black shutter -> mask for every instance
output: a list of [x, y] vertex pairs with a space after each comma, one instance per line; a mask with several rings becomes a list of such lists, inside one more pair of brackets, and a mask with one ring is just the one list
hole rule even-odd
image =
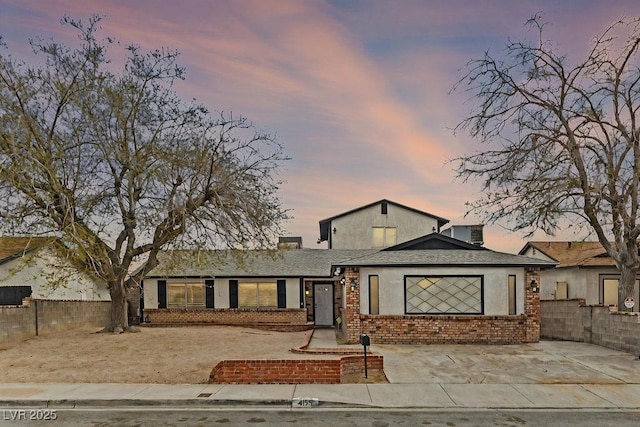
[[305, 292], [304, 294], [305, 288], [304, 279], [302, 278], [300, 278], [299, 290], [300, 308], [304, 308], [305, 306]]
[[206, 308], [214, 308], [214, 280], [205, 280], [205, 286], [206, 304]]
[[238, 308], [238, 280], [229, 280], [229, 300], [230, 308]]
[[286, 280], [277, 280], [277, 302], [278, 308], [285, 308], [287, 307], [286, 302]]
[[158, 280], [157, 284], [158, 304], [158, 308], [167, 308], [167, 284], [166, 280]]

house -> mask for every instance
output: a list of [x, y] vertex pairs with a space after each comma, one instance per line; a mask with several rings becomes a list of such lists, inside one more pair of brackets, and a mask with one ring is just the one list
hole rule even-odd
[[[182, 324], [195, 323], [251, 325], [291, 330], [311, 327], [338, 326], [349, 343], [358, 342], [360, 334], [367, 333], [375, 343], [518, 343], [539, 341], [539, 301], [537, 292], [540, 270], [555, 266], [555, 261], [500, 253], [437, 232], [447, 220], [386, 200], [382, 200], [320, 222], [321, 235], [330, 231], [329, 243], [342, 247], [326, 249], [304, 249], [299, 238], [281, 239], [278, 251], [184, 251], [162, 252], [160, 264], [144, 278], [144, 321], [151, 324]], [[353, 237], [353, 248], [337, 238], [341, 231]], [[409, 227], [436, 229], [437, 231], [418, 236]], [[382, 246], [376, 236], [376, 228], [384, 228]]]
[[320, 221], [320, 237], [318, 242], [327, 241], [329, 249], [368, 249], [389, 247], [434, 232], [440, 232], [442, 226], [448, 224], [449, 220], [385, 199], [377, 201]]
[[110, 300], [109, 292], [105, 284], [97, 281], [81, 273], [66, 260], [60, 258], [54, 253], [52, 246], [54, 239], [50, 237], [0, 237], [0, 305], [20, 305], [23, 297], [30, 297], [34, 299], [69, 300]]
[[[618, 306], [618, 285], [620, 278], [620, 274], [614, 262], [599, 242], [589, 241], [530, 241], [520, 250], [519, 255], [557, 262], [556, 268], [543, 271], [541, 275], [541, 283], [540, 298], [544, 300], [583, 299], [587, 305], [601, 305]], [[636, 301], [640, 301], [640, 275], [634, 286], [633, 295]], [[632, 309], [637, 313], [639, 303]]]

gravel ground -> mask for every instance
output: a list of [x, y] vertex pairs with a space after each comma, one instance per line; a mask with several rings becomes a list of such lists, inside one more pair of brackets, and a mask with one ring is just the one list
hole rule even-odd
[[305, 332], [284, 333], [236, 327], [208, 326], [204, 327], [142, 328], [140, 333], [111, 334], [97, 333], [96, 329], [63, 332], [41, 336], [22, 342], [0, 344], [0, 368], [3, 383], [132, 383], [191, 384], [208, 382], [209, 373], [218, 362], [225, 359], [297, 359], [310, 357], [309, 355], [290, 353], [289, 349], [303, 345]]

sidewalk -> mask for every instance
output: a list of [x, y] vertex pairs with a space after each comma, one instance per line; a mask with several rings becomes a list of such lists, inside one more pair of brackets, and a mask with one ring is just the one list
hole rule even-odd
[[[114, 406], [172, 406], [215, 407], [255, 405], [288, 408], [302, 408], [310, 406], [332, 407], [425, 408], [495, 408], [556, 409], [579, 408], [640, 410], [640, 361], [635, 361], [632, 356], [599, 347], [586, 347], [572, 343], [565, 345], [550, 343], [541, 343], [530, 351], [543, 360], [535, 360], [536, 365], [524, 366], [515, 374], [488, 375], [486, 370], [483, 379], [486, 383], [467, 383], [464, 375], [466, 359], [475, 371], [489, 363], [499, 372], [510, 369], [489, 348], [480, 346], [454, 346], [437, 349], [441, 358], [454, 360], [450, 367], [437, 360], [427, 369], [421, 359], [436, 359], [429, 348], [414, 346], [372, 346], [372, 351], [384, 353], [386, 372], [389, 364], [389, 384], [283, 385], [249, 385], [215, 384], [180, 385], [148, 384], [0, 384], [0, 408], [68, 408]], [[564, 380], [562, 384], [534, 383], [524, 372], [536, 369], [551, 370], [559, 378], [567, 372], [579, 379], [574, 384]], [[311, 348], [337, 347], [333, 330], [317, 330], [311, 341]], [[612, 367], [610, 362], [617, 357], [624, 361], [625, 374], [621, 375], [620, 366]], [[585, 383], [584, 371], [588, 373], [593, 382]], [[604, 366], [601, 372], [594, 368], [599, 362]], [[505, 346], [512, 354], [518, 347]], [[453, 356], [443, 356], [443, 350], [449, 351]], [[627, 381], [618, 377], [627, 376]]]

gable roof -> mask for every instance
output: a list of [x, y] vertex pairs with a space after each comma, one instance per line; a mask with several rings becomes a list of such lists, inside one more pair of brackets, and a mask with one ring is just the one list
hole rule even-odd
[[12, 260], [20, 257], [32, 251], [43, 247], [53, 242], [55, 238], [51, 237], [16, 237], [2, 236], [0, 239], [0, 264], [3, 264]]
[[229, 250], [207, 251], [186, 250], [182, 251], [164, 252], [159, 253], [160, 265], [148, 273], [145, 277], [298, 277], [307, 277], [328, 278], [332, 277], [332, 265], [337, 260], [361, 256], [378, 250], [346, 250], [324, 249], [285, 249], [276, 251], [233, 251]]
[[478, 250], [487, 250], [486, 248], [457, 239], [437, 233], [430, 233], [430, 234], [423, 236], [383, 249], [383, 251], [410, 250], [445, 249], [450, 250], [455, 249]]
[[331, 221], [357, 212], [380, 204], [385, 203], [423, 215], [438, 220], [438, 227], [441, 227], [450, 221], [449, 220], [405, 205], [386, 199], [382, 199], [368, 204], [319, 221], [320, 229], [320, 241], [328, 241]]
[[615, 263], [610, 257], [600, 242], [588, 241], [559, 241], [555, 242], [545, 241], [533, 241], [526, 244], [519, 254], [524, 254], [529, 248], [533, 248], [539, 251], [546, 256], [557, 261], [558, 263], [557, 267], [615, 267]]
[[275, 251], [233, 251], [229, 250], [207, 251], [187, 250], [167, 252], [161, 252], [159, 256], [160, 264], [145, 276], [149, 278], [190, 277], [212, 277], [239, 278], [260, 277], [264, 278], [283, 277], [332, 278], [335, 267], [364, 267], [371, 266], [414, 267], [437, 266], [443, 267], [480, 266], [503, 267], [528, 267], [551, 268], [555, 266], [555, 262], [528, 257], [495, 252], [481, 247], [481, 250], [463, 249], [422, 249], [393, 251], [372, 249], [346, 250], [326, 249], [290, 249]]
[[427, 249], [421, 250], [380, 251], [343, 260], [334, 264], [334, 267], [367, 267], [371, 266], [404, 267], [464, 267], [468, 266], [499, 267], [526, 267], [551, 268], [555, 266], [554, 262], [528, 257], [497, 252], [491, 250], [447, 249]]

